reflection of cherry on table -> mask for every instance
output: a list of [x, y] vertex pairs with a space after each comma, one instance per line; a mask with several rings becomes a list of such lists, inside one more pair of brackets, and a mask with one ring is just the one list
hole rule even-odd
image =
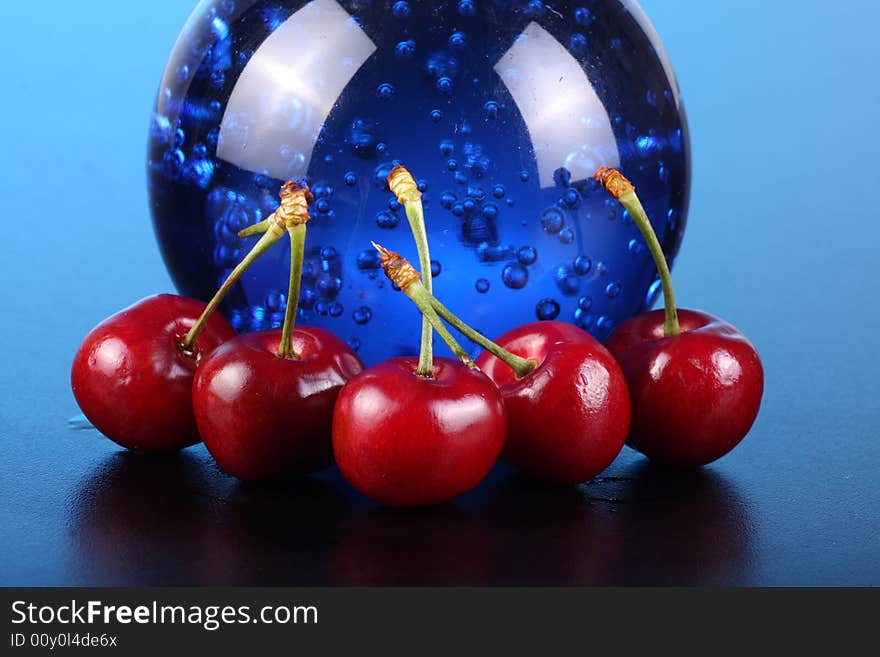
[[499, 466], [480, 488], [454, 503], [425, 510], [395, 510], [371, 504], [352, 491], [333, 470], [315, 477], [268, 485], [241, 484], [219, 472], [201, 447], [175, 457], [145, 458], [122, 452], [106, 456], [73, 492], [67, 529], [72, 540], [63, 553], [68, 559], [63, 581], [99, 584], [412, 585], [724, 584], [747, 581], [754, 576], [752, 521], [744, 498], [727, 478], [709, 471], [682, 476], [653, 469], [629, 451], [606, 475], [583, 487], [552, 488], [527, 480], [507, 466]]

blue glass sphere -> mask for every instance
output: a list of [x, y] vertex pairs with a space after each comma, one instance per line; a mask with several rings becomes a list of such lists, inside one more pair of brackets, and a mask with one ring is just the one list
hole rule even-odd
[[[314, 193], [299, 317], [302, 322], [330, 329], [357, 349], [367, 363], [417, 351], [420, 321], [412, 304], [384, 278], [371, 239], [418, 261], [404, 212], [386, 187], [385, 178], [393, 164], [405, 163], [422, 187], [438, 297], [490, 337], [534, 319], [570, 321], [601, 338], [618, 322], [652, 305], [659, 291], [655, 267], [632, 219], [590, 177], [599, 166], [618, 166], [635, 183], [670, 261], [676, 255], [684, 231], [689, 194], [690, 160], [686, 119], [671, 65], [650, 23], [634, 0], [519, 1], [515, 0], [396, 1], [362, 0], [210, 0], [199, 4], [177, 41], [162, 80], [149, 134], [148, 182], [155, 229], [169, 272], [182, 294], [208, 299], [254, 241], [238, 239], [237, 231], [268, 216], [277, 205], [279, 188], [286, 179], [306, 180]], [[290, 249], [285, 240], [257, 262], [227, 299], [223, 310], [241, 332], [280, 326], [285, 308]]]

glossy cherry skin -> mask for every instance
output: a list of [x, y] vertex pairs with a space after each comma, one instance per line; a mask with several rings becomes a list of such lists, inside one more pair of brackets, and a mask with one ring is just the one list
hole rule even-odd
[[200, 301], [169, 294], [161, 294], [143, 300], [103, 321], [86, 336], [74, 358], [71, 375], [73, 393], [82, 411], [100, 432], [122, 446], [135, 451], [155, 453], [175, 451], [199, 442], [191, 398], [193, 376], [198, 362], [203, 356], [237, 334], [230, 324], [218, 314], [213, 315], [198, 340], [193, 354], [185, 354], [180, 345], [187, 332], [196, 322], [206, 305]]
[[493, 467], [504, 445], [507, 417], [498, 389], [486, 376], [451, 359], [434, 358], [433, 379], [416, 375], [418, 359], [405, 357], [391, 359], [370, 368], [351, 380], [339, 396], [334, 413], [333, 446], [337, 464], [347, 481], [368, 498], [389, 506], [412, 507], [439, 504], [466, 492], [480, 483]]
[[630, 403], [625, 380], [617, 362], [601, 344], [584, 331], [562, 322], [537, 322], [521, 326], [501, 336], [495, 342], [510, 352], [538, 362], [536, 369], [521, 379], [499, 359], [487, 352], [481, 353], [476, 363], [499, 387], [508, 411], [509, 427], [504, 457], [518, 468], [536, 477], [555, 484], [568, 485], [587, 481], [606, 469], [622, 450], [630, 425]]
[[628, 382], [633, 406], [633, 422], [628, 443], [656, 462], [678, 467], [696, 467], [707, 464], [725, 455], [745, 437], [757, 416], [763, 391], [763, 369], [757, 351], [741, 332], [729, 324], [702, 312], [680, 309], [678, 313], [682, 333], [676, 336], [664, 338], [664, 312], [660, 310], [640, 315], [621, 324], [610, 335], [606, 345], [620, 363]]
[[280, 329], [245, 334], [227, 342], [202, 361], [194, 381], [192, 396], [198, 427], [206, 446], [220, 467], [229, 474], [244, 480], [265, 480], [316, 471], [332, 464], [331, 426], [336, 399], [346, 382], [364, 369], [361, 360], [347, 344], [328, 331], [311, 327], [297, 327], [292, 336], [293, 347], [299, 358], [280, 358], [277, 354], [282, 334]]

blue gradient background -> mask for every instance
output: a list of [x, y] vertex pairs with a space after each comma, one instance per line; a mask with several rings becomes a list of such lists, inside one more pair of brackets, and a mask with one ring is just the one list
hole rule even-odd
[[[880, 85], [878, 81], [880, 2], [855, 0], [836, 6], [814, 0], [766, 2], [761, 0], [642, 0], [675, 64], [689, 114], [694, 151], [694, 183], [689, 225], [674, 275], [680, 302], [727, 318], [752, 338], [765, 359], [766, 401], [752, 434], [734, 453], [712, 467], [735, 483], [749, 506], [755, 555], [745, 583], [880, 583], [880, 528], [878, 362], [877, 244], [880, 221], [873, 194], [880, 188]], [[146, 295], [170, 288], [148, 218], [144, 166], [147, 126], [156, 87], [175, 37], [193, 7], [189, 0], [55, 2], [4, 2], [0, 46], [2, 157], [0, 161], [0, 212], [3, 228], [0, 414], [3, 453], [0, 482], [0, 515], [5, 536], [0, 560], [13, 582], [50, 583], [69, 581], [65, 565], [35, 566], [24, 556], [64, 544], [63, 510], [69, 486], [96, 457], [114, 451], [110, 442], [87, 440], [64, 425], [78, 411], [69, 390], [68, 367], [80, 339], [99, 319]]]

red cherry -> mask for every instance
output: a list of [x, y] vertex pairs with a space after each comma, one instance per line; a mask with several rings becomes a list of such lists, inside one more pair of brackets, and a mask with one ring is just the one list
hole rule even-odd
[[536, 322], [519, 327], [496, 339], [496, 344], [510, 352], [538, 363], [535, 369], [521, 378], [500, 359], [486, 351], [477, 360], [477, 364], [499, 387], [509, 415], [509, 427], [504, 457], [515, 466], [539, 478], [564, 485], [584, 482], [596, 476], [611, 464], [623, 447], [630, 424], [630, 402], [623, 374], [611, 354], [586, 332], [561, 322]]
[[333, 424], [333, 447], [338, 466], [349, 483], [369, 498], [389, 506], [408, 507], [432, 505], [449, 500], [471, 489], [481, 482], [495, 463], [504, 445], [507, 418], [503, 402], [497, 388], [485, 375], [448, 358], [434, 358], [432, 379], [417, 375], [418, 359], [405, 357], [388, 360], [363, 372], [348, 383], [337, 400]]
[[628, 382], [633, 406], [633, 420], [629, 443], [653, 460], [677, 467], [697, 467], [718, 459], [735, 447], [748, 432], [757, 416], [763, 391], [763, 368], [756, 350], [740, 331], [723, 321], [704, 313], [679, 308], [678, 315], [681, 333], [668, 337], [664, 336], [664, 314], [662, 310], [642, 314], [619, 325], [607, 340], [607, 347], [618, 359]]
[[227, 342], [202, 361], [195, 378], [192, 395], [197, 423], [206, 446], [221, 468], [228, 473], [243, 480], [260, 480], [315, 471], [332, 464], [331, 429], [334, 405], [342, 387], [364, 368], [361, 361], [351, 348], [332, 333], [314, 327], [299, 327], [292, 333], [292, 347], [298, 358], [283, 358], [277, 355], [282, 336], [281, 329], [245, 334]]
[[633, 423], [629, 443], [654, 460], [675, 466], [696, 467], [718, 459], [739, 443], [749, 430], [757, 415], [763, 390], [763, 369], [756, 350], [739, 331], [727, 323], [702, 313], [677, 309], [668, 261], [656, 234], [631, 182], [618, 169], [602, 168], [594, 176], [627, 210], [644, 238], [658, 271], [664, 298], [664, 311], [646, 313], [621, 324], [608, 339], [608, 347], [619, 360], [630, 388], [633, 407]]
[[143, 300], [103, 321], [88, 334], [75, 355], [71, 375], [73, 393], [84, 414], [104, 435], [126, 448], [143, 452], [171, 452], [199, 442], [191, 399], [192, 381], [198, 359], [237, 334], [227, 321], [217, 314], [211, 317], [193, 351], [186, 354], [180, 344], [188, 331], [194, 325], [206, 306], [203, 302], [170, 294], [161, 294]]

